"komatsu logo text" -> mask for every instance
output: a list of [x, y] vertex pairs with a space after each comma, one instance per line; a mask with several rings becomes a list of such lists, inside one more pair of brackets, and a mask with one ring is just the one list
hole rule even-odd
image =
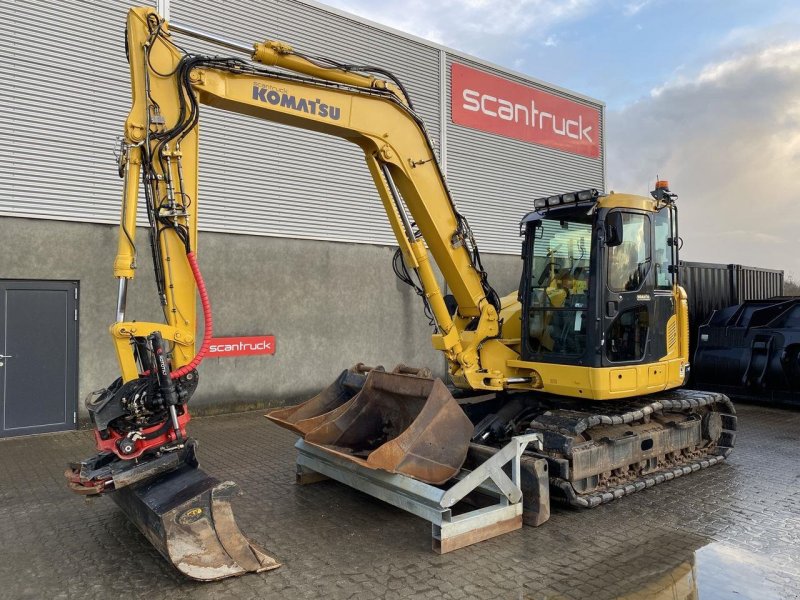
[[339, 120], [341, 115], [341, 108], [323, 102], [319, 99], [299, 98], [285, 91], [256, 84], [254, 84], [252, 91], [252, 98], [272, 105], [333, 120]]

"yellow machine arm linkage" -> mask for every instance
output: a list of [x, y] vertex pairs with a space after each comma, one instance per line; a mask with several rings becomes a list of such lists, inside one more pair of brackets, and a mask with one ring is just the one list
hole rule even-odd
[[[172, 43], [168, 25], [150, 8], [131, 9], [127, 23], [127, 45], [132, 84], [132, 108], [125, 124], [125, 142], [120, 165], [126, 179], [115, 275], [120, 281], [117, 321], [111, 328], [124, 381], [137, 378], [137, 367], [129, 345], [132, 336], [146, 336], [155, 330], [174, 343], [173, 369], [187, 365], [195, 355], [196, 283], [185, 255], [187, 242], [193, 252], [197, 244], [198, 190], [198, 103], [343, 138], [360, 146], [407, 265], [415, 272], [435, 321], [434, 347], [445, 353], [455, 383], [475, 389], [503, 389], [505, 362], [517, 354], [499, 340], [499, 303], [476, 257], [471, 233], [465, 220], [457, 213], [425, 129], [399, 85], [341, 68], [325, 66], [293, 52], [285, 43], [269, 42], [255, 44], [251, 60], [279, 69], [269, 69], [244, 60], [186, 55]], [[126, 282], [134, 276], [136, 266], [133, 236], [143, 162], [153, 167], [143, 175], [158, 228], [156, 270], [162, 273], [162, 298], [167, 324], [124, 321]], [[429, 251], [459, 307], [456, 315], [450, 315], [429, 258]]]

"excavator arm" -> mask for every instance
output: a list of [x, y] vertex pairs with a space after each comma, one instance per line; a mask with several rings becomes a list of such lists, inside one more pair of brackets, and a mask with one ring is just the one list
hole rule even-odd
[[[500, 301], [488, 282], [469, 225], [454, 204], [423, 124], [400, 85], [353, 71], [350, 67], [327, 66], [293, 51], [287, 44], [269, 41], [253, 45], [252, 61], [184, 54], [172, 41], [169, 26], [150, 9], [137, 7], [128, 14], [127, 35], [133, 102], [125, 127], [125, 146], [121, 168], [126, 178], [115, 275], [120, 279], [118, 322], [111, 327], [124, 380], [136, 379], [139, 367], [130, 348], [131, 339], [158, 331], [174, 346], [173, 369], [195, 365], [195, 297], [198, 284], [187, 256], [196, 248], [198, 209], [198, 116], [200, 104], [346, 139], [360, 147], [407, 266], [415, 273], [419, 290], [434, 320], [433, 346], [446, 355], [454, 381], [472, 389], [503, 389], [502, 371], [481, 364], [487, 341], [498, 346]], [[128, 279], [134, 278], [136, 251], [133, 244], [140, 178], [143, 184], [151, 224], [156, 273], [167, 325], [124, 321], [124, 301]], [[450, 314], [430, 260], [434, 260], [458, 306], [456, 314]]]
[[[282, 42], [255, 43], [250, 60], [185, 53], [173, 43], [168, 23], [150, 8], [134, 8], [128, 13], [126, 47], [131, 77], [132, 102], [119, 155], [119, 171], [124, 180], [118, 247], [113, 270], [119, 282], [116, 319], [110, 329], [122, 376], [86, 401], [99, 454], [70, 466], [66, 474], [72, 490], [87, 496], [113, 492], [112, 498], [172, 564], [192, 578], [211, 579], [277, 567], [278, 563], [239, 532], [230, 510], [233, 482], [219, 482], [199, 469], [193, 440], [187, 436], [188, 402], [199, 383], [197, 368], [209, 347], [213, 329], [211, 308], [197, 259], [198, 216], [202, 203], [198, 193], [198, 138], [201, 104], [342, 138], [360, 147], [399, 246], [395, 267], [401, 279], [414, 286], [434, 324], [433, 345], [446, 355], [453, 379], [465, 387], [502, 389], [502, 371], [486, 369], [481, 357], [487, 347], [500, 344], [500, 300], [488, 282], [469, 225], [452, 200], [426, 131], [401, 83], [381, 68], [351, 66], [301, 55]], [[473, 426], [441, 381], [430, 378], [430, 372], [400, 366], [393, 372], [354, 373], [364, 386], [358, 402], [343, 417], [347, 437], [355, 434], [358, 451], [347, 450], [339, 420], [320, 428], [328, 438], [319, 441], [370, 467], [402, 473], [436, 484], [451, 479], [464, 461]], [[142, 322], [126, 318], [127, 287], [139, 268], [135, 235], [142, 191], [157, 288], [164, 315], [164, 322]], [[458, 307], [451, 314], [431, 263], [435, 261]], [[196, 299], [200, 296], [204, 325], [200, 341]], [[380, 442], [361, 457], [365, 439], [371, 444]], [[380, 432], [365, 432], [377, 423]]]

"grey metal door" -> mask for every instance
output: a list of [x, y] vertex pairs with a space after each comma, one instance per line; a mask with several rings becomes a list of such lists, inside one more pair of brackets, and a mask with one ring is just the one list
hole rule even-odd
[[78, 283], [69, 281], [0, 280], [0, 410], [0, 437], [5, 437], [74, 429], [76, 425], [78, 345]]

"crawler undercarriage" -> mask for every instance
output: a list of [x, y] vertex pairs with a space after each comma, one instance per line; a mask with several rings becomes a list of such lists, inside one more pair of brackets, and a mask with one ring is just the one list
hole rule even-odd
[[462, 406], [476, 425], [473, 442], [495, 446], [505, 443], [511, 436], [526, 433], [542, 433], [543, 451], [527, 450], [526, 454], [547, 459], [552, 496], [577, 507], [591, 508], [723, 461], [733, 449], [736, 429], [735, 409], [729, 399], [721, 394], [688, 390], [673, 391], [617, 402], [573, 402], [562, 397], [522, 394], [495, 397], [476, 402], [462, 398]]

